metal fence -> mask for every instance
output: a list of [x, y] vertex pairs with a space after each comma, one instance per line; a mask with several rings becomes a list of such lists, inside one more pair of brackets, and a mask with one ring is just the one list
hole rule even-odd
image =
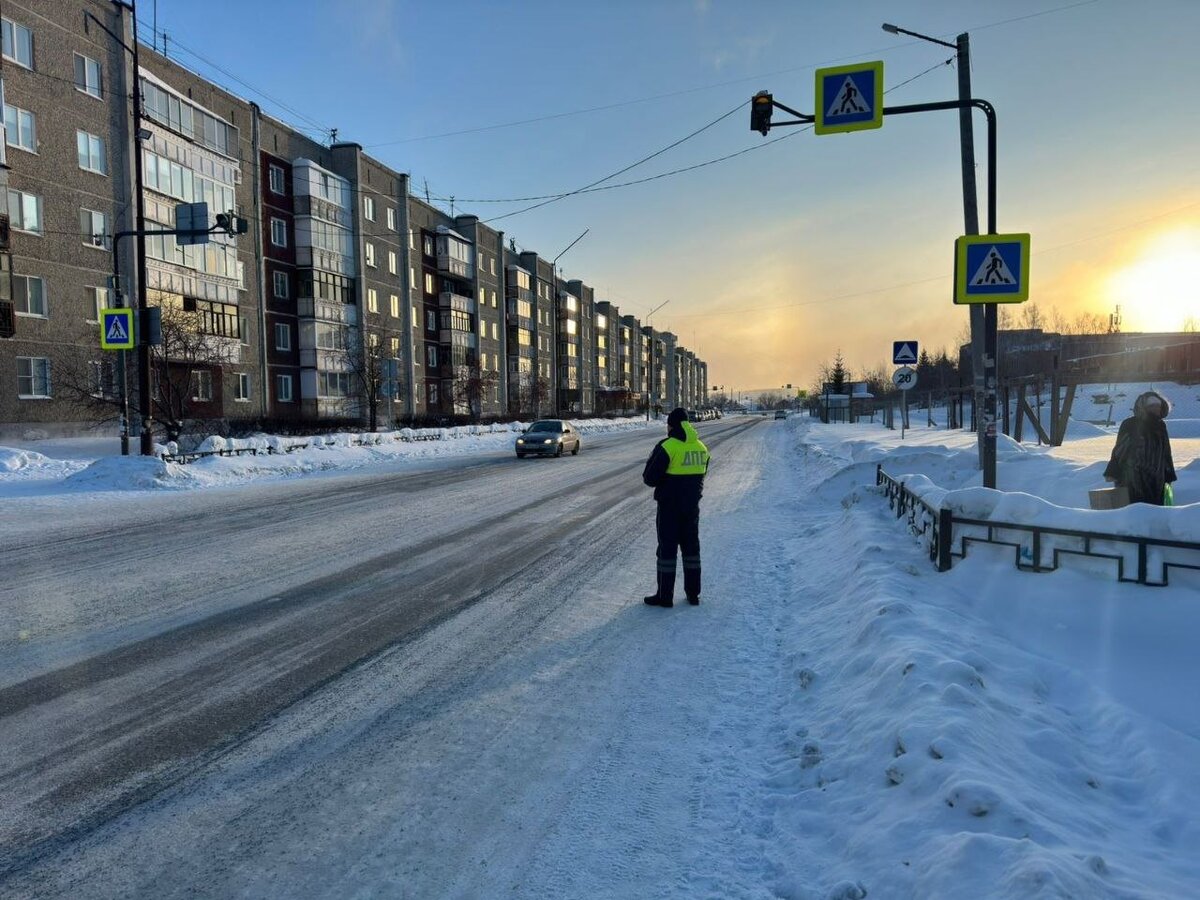
[[1021, 570], [1035, 572], [1055, 571], [1065, 557], [1089, 558], [1114, 563], [1118, 581], [1153, 586], [1168, 586], [1170, 570], [1200, 571], [1200, 544], [1135, 535], [1126, 535], [1029, 524], [967, 518], [953, 515], [951, 510], [933, 506], [877, 465], [877, 481], [897, 519], [905, 518], [912, 533], [927, 540], [929, 556], [940, 572], [950, 570], [954, 558], [964, 559], [971, 544], [982, 544], [1012, 548], [1015, 566]]

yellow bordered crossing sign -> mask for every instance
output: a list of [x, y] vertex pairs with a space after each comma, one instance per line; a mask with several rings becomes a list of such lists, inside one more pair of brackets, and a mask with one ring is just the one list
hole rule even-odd
[[875, 61], [815, 70], [815, 134], [822, 134], [857, 131], [881, 127], [883, 119], [883, 61]]
[[959, 237], [955, 243], [955, 279], [954, 300], [955, 304], [990, 303], [1021, 303], [1029, 298], [1030, 234], [1013, 234], [970, 235]]
[[100, 336], [101, 349], [110, 350], [129, 350], [134, 349], [133, 315], [134, 310], [130, 308], [101, 309]]

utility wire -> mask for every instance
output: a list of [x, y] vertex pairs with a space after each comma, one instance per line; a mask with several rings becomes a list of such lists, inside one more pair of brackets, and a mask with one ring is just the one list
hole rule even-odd
[[693, 138], [719, 123], [748, 105], [749, 101], [742, 101], [732, 109], [705, 125], [686, 136], [634, 162], [579, 189], [551, 197], [526, 208], [484, 220], [489, 223], [527, 212], [585, 191], [622, 174], [676, 147]]

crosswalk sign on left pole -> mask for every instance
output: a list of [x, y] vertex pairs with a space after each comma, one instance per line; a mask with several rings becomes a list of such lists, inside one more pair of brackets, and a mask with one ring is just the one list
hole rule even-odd
[[134, 350], [133, 310], [128, 308], [101, 310], [100, 337], [101, 348], [107, 350]]
[[816, 134], [836, 133], [881, 128], [883, 117], [883, 61], [875, 61], [815, 70], [816, 95], [814, 130]]
[[964, 235], [955, 241], [955, 280], [954, 303], [959, 304], [984, 303], [1017, 303], [1026, 301], [1029, 295], [1030, 235], [1026, 234]]

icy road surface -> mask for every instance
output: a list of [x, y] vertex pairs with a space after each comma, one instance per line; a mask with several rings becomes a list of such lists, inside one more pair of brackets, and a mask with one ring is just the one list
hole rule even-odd
[[[715, 456], [703, 502], [704, 603], [661, 610], [640, 603], [653, 575], [653, 503], [639, 476], [655, 431], [595, 436], [578, 458], [521, 461], [497, 451], [364, 473], [182, 493], [145, 492], [122, 498], [44, 496], [7, 500], [0, 530], [0, 896], [47, 897], [777, 898], [1106, 897], [1194, 896], [1200, 883], [1200, 713], [1194, 701], [1200, 609], [1194, 588], [1148, 590], [1081, 573], [1032, 576], [981, 553], [939, 576], [871, 487], [875, 460], [904, 465], [891, 434], [743, 418], [699, 425]], [[946, 447], [938, 465], [970, 470], [969, 450]], [[856, 463], [839, 440], [878, 448]], [[1046, 458], [1039, 481], [1069, 465]], [[1014, 478], [1030, 464], [1005, 463], [1001, 477]]]

